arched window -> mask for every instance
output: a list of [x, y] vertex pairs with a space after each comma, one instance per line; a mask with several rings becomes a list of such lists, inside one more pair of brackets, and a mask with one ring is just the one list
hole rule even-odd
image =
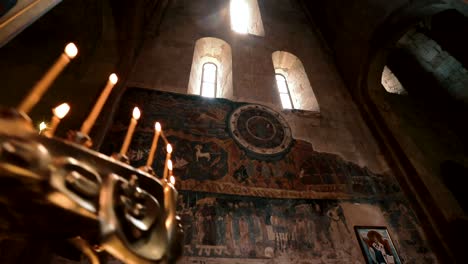
[[272, 59], [275, 72], [276, 81], [279, 92], [279, 95], [284, 109], [297, 109], [318, 112], [320, 111], [318, 103], [304, 67], [299, 58], [289, 52], [283, 51], [277, 51], [272, 54]]
[[232, 54], [230, 45], [221, 39], [209, 37], [205, 37], [197, 40], [195, 45], [191, 69], [188, 87], [188, 94], [200, 95], [210, 97], [233, 99], [232, 65]]
[[201, 92], [200, 95], [207, 97], [216, 97], [217, 75], [217, 67], [214, 63], [208, 62], [204, 64], [203, 65], [202, 72], [201, 89], [200, 87]]
[[230, 5], [230, 10], [231, 26], [232, 30], [238, 33], [243, 34], [251, 34], [259, 36], [263, 36], [265, 35], [262, 21], [260, 11], [257, 0], [231, 0]]
[[277, 85], [282, 105], [284, 109], [294, 109], [294, 107], [289, 89], [286, 78], [281, 74], [275, 74], [276, 80]]
[[390, 70], [386, 65], [383, 70], [381, 79], [381, 83], [387, 92], [397, 94], [407, 94], [406, 90], [405, 90], [400, 82], [391, 70]]

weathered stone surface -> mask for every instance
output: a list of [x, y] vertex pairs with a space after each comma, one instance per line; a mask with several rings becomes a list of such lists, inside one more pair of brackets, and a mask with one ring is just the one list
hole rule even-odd
[[[367, 140], [356, 140], [347, 126], [334, 128], [323, 122], [309, 126], [308, 134], [316, 134], [323, 139], [326, 148], [333, 149], [337, 144], [347, 150], [338, 155], [315, 150], [317, 146], [296, 138], [288, 148], [275, 154], [262, 154], [261, 149], [274, 146], [277, 138], [280, 143], [285, 135], [276, 124], [274, 115], [253, 110], [240, 114], [238, 126], [233, 127], [230, 121], [238, 109], [250, 105], [223, 99], [217, 99], [132, 88], [125, 94], [111, 130], [106, 139], [105, 152], [110, 153], [117, 149], [125, 134], [128, 115], [134, 105], [139, 105], [144, 114], [136, 131], [128, 154], [133, 165], [137, 167], [145, 163], [153, 134], [154, 119], [163, 125], [164, 133], [175, 149], [172, 154], [177, 189], [181, 191], [179, 198], [179, 211], [185, 227], [185, 251], [182, 263], [191, 263], [201, 261], [208, 263], [235, 263], [239, 262], [266, 263], [273, 261], [280, 263], [313, 263], [325, 259], [339, 263], [349, 263], [362, 258], [353, 229], [355, 225], [383, 225], [389, 228], [402, 261], [412, 262], [421, 259], [429, 263], [435, 262], [435, 257], [429, 250], [417, 219], [407, 205], [407, 201], [394, 178], [388, 173], [376, 173], [364, 165], [372, 157], [364, 150]], [[285, 114], [293, 130], [297, 130], [297, 124], [308, 125], [317, 121], [320, 116], [307, 116], [312, 112], [292, 110]], [[159, 146], [154, 164], [154, 168], [162, 168], [165, 158], [163, 146]], [[249, 146], [243, 145], [232, 134], [250, 135]], [[381, 159], [375, 162], [385, 167]], [[272, 135], [271, 140], [261, 140]], [[418, 252], [423, 247], [425, 252]]]

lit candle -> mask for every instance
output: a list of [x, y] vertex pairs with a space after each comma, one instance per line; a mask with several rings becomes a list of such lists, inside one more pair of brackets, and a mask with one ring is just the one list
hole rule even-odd
[[163, 178], [167, 180], [168, 168], [170, 165], [172, 171], [172, 161], [170, 160], [171, 158], [172, 148], [171, 144], [167, 144], [166, 151], [167, 149], [166, 162], [165, 160], [165, 165], [163, 173]]
[[43, 130], [47, 128], [47, 126], [45, 122], [44, 121], [40, 123], [39, 126], [39, 133], [40, 135], [43, 131]]
[[71, 60], [77, 55], [78, 51], [77, 47], [73, 43], [69, 43], [65, 48], [64, 52], [54, 64], [46, 73], [38, 83], [33, 87], [31, 91], [18, 107], [18, 110], [23, 112], [27, 114], [37, 103], [48, 88], [57, 77], [60, 73]]
[[140, 111], [138, 107], [135, 107], [133, 110], [132, 117], [124, 142], [120, 151], [121, 156], [122, 155], [125, 155], [128, 150], [135, 128], [137, 124], [137, 120], [139, 119], [141, 115]]
[[147, 166], [151, 166], [153, 162], [155, 153], [156, 152], [158, 140], [161, 132], [161, 126], [159, 122], [156, 122], [155, 125], [155, 132], [151, 148], [149, 154], [148, 159], [146, 164]]
[[165, 225], [168, 230], [174, 222], [176, 214], [175, 208], [177, 207], [176, 204], [176, 193], [174, 189], [173, 190], [173, 185], [171, 185], [166, 181], [164, 179], [163, 183], [164, 189], [164, 206], [166, 213], [167, 217], [165, 221]]
[[112, 73], [109, 77], [108, 81], [92, 110], [87, 118], [82, 125], [80, 132], [86, 135], [88, 135], [97, 118], [101, 111], [112, 89], [117, 82], [118, 78], [116, 74]]
[[52, 110], [53, 114], [53, 116], [51, 120], [49, 129], [43, 134], [48, 137], [52, 137], [54, 134], [58, 125], [63, 118], [67, 115], [70, 109], [70, 107], [67, 103], [63, 103]]

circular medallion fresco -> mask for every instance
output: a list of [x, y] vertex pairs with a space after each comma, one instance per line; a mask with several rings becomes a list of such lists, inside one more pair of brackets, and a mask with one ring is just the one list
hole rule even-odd
[[251, 152], [262, 155], [275, 155], [283, 153], [289, 147], [292, 142], [292, 138], [290, 129], [286, 121], [280, 114], [269, 108], [261, 105], [250, 104], [239, 107], [230, 115], [229, 122], [230, 131], [236, 141], [244, 148]]

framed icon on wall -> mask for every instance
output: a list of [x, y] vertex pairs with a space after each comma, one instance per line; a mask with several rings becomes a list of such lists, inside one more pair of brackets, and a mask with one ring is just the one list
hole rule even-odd
[[398, 255], [397, 251], [388, 231], [386, 227], [372, 226], [355, 226], [354, 229], [361, 248], [365, 259], [367, 264], [400, 264], [402, 263]]

